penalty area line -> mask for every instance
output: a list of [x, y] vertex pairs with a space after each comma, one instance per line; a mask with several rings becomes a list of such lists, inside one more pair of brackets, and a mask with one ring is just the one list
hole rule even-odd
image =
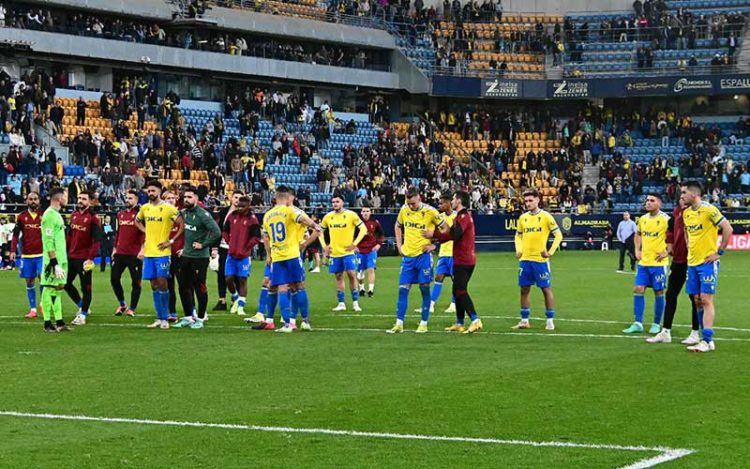
[[218, 429], [278, 433], [314, 434], [332, 436], [354, 437], [376, 439], [409, 440], [499, 445], [539, 447], [570, 448], [638, 452], [656, 452], [661, 454], [639, 460], [620, 469], [646, 469], [662, 463], [682, 458], [694, 453], [693, 449], [626, 445], [581, 443], [562, 441], [540, 441], [434, 435], [379, 432], [317, 428], [300, 428], [290, 427], [184, 421], [107, 417], [45, 413], [35, 413], [4, 410], [0, 410], [0, 416], [20, 418], [129, 424]]

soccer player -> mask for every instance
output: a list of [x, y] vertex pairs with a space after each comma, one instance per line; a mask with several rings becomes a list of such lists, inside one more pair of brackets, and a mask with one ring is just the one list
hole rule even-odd
[[329, 273], [335, 274], [337, 289], [337, 295], [338, 305], [331, 310], [337, 312], [346, 311], [344, 272], [348, 277], [354, 311], [359, 312], [363, 311], [359, 305], [359, 290], [356, 272], [356, 258], [355, 253], [356, 247], [367, 233], [358, 215], [350, 210], [345, 210], [343, 199], [340, 194], [334, 194], [331, 200], [333, 210], [325, 215], [320, 224], [323, 231], [321, 241], [325, 254], [330, 258]]
[[[169, 295], [168, 322], [175, 322], [178, 320], [177, 313], [177, 279], [179, 275], [181, 263], [181, 257], [184, 246], [184, 236], [175, 237], [180, 230], [181, 224], [175, 223], [170, 232], [170, 238], [173, 241], [170, 252], [170, 274], [167, 283]], [[178, 196], [173, 190], [165, 190], [162, 196], [165, 203], [177, 207]]]
[[431, 241], [423, 237], [422, 230], [432, 231], [443, 226], [445, 222], [435, 208], [423, 203], [416, 188], [408, 187], [406, 195], [406, 204], [400, 209], [395, 227], [396, 246], [402, 257], [395, 326], [385, 332], [392, 334], [397, 333], [404, 333], [403, 324], [408, 306], [408, 298], [411, 287], [415, 282], [419, 284], [422, 297], [421, 320], [416, 333], [428, 333], [429, 308], [431, 299], [430, 292], [430, 284], [432, 280], [432, 258], [430, 251], [433, 247]]
[[[302, 307], [302, 302], [298, 300], [299, 289], [304, 287], [304, 283], [290, 284], [289, 292], [291, 313], [290, 318], [290, 324], [292, 329], [296, 329], [296, 318], [301, 315]], [[308, 226], [299, 223], [294, 231], [297, 242], [300, 246], [300, 259], [304, 269], [304, 254], [309, 243], [318, 242], [319, 238], [317, 234], [311, 239], [312, 234], [308, 235]], [[287, 200], [287, 206], [295, 208], [296, 192], [293, 188], [289, 188], [289, 196]], [[304, 330], [310, 330], [309, 321], [309, 305], [306, 309], [306, 315], [302, 317]]]
[[[227, 311], [226, 296], [227, 287], [225, 273], [225, 266], [229, 247], [225, 240], [221, 239], [218, 249], [212, 250], [212, 258], [214, 252], [219, 258], [219, 267], [217, 273], [217, 278], [218, 300], [216, 305], [214, 306], [213, 311]], [[222, 208], [215, 215], [215, 220], [218, 226], [222, 227], [231, 213], [237, 209], [237, 205], [240, 197], [246, 194], [241, 190], [233, 190], [231, 197], [231, 201], [230, 205]]]
[[251, 256], [253, 248], [260, 241], [260, 226], [256, 217], [250, 210], [250, 197], [242, 196], [238, 202], [237, 210], [233, 211], [227, 218], [222, 230], [224, 240], [229, 245], [229, 249], [225, 267], [225, 275], [228, 288], [232, 296], [233, 303], [231, 309], [231, 314], [245, 315], [244, 307], [246, 303], [247, 287], [247, 279], [251, 272]]
[[41, 224], [41, 215], [39, 211], [40, 198], [38, 192], [29, 192], [26, 198], [27, 210], [19, 214], [16, 218], [16, 222], [13, 232], [12, 245], [10, 253], [10, 262], [15, 263], [18, 244], [20, 238], [22, 245], [20, 272], [20, 277], [25, 279], [27, 295], [30, 308], [25, 318], [37, 318], [37, 302], [35, 278], [41, 276], [43, 259]]
[[[444, 243], [449, 240], [453, 240], [451, 244], [452, 254], [451, 272], [453, 276], [453, 293], [456, 305], [456, 323], [446, 328], [448, 332], [472, 333], [480, 331], [483, 327], [482, 321], [477, 314], [472, 300], [468, 292], [468, 285], [476, 265], [475, 242], [475, 228], [472, 216], [468, 209], [470, 202], [470, 197], [468, 193], [463, 191], [456, 191], [450, 202], [450, 210], [441, 208], [444, 214], [451, 215], [454, 210], [452, 222], [444, 224], [439, 232], [424, 231], [422, 235], [429, 239], [433, 237]], [[467, 330], [463, 327], [466, 313], [470, 315], [471, 323]], [[441, 200], [441, 207], [446, 197], [444, 196]]]
[[[304, 286], [305, 269], [300, 254], [300, 248], [313, 241], [319, 235], [320, 229], [312, 220], [300, 210], [287, 205], [290, 197], [290, 190], [284, 186], [278, 186], [276, 193], [276, 205], [265, 214], [263, 219], [264, 241], [267, 256], [266, 263], [271, 266], [271, 286], [277, 288], [278, 294], [278, 299], [284, 324], [277, 332], [288, 333], [293, 332], [290, 307], [290, 297], [287, 293], [291, 284], [297, 292], [297, 298], [303, 318], [302, 330], [309, 330], [309, 304]], [[299, 223], [316, 229], [306, 242], [300, 244], [296, 234]]]
[[[271, 330], [275, 329], [274, 318], [273, 320], [275, 310], [278, 303], [278, 293], [276, 288], [271, 286], [271, 265], [267, 258], [264, 267], [264, 271], [261, 288], [259, 295], [258, 304], [255, 315], [249, 318], [245, 318], [244, 322], [257, 324], [253, 328], [262, 330], [266, 329]], [[261, 239], [264, 243], [264, 251], [265, 245], [269, 241], [261, 235]]]
[[[149, 280], [152, 288], [154, 305], [157, 318], [155, 322], [147, 327], [152, 328], [168, 329], [169, 302], [168, 279], [170, 275], [170, 262], [171, 246], [175, 239], [182, 235], [183, 225], [178, 221], [179, 215], [177, 208], [161, 200], [162, 186], [158, 181], [152, 180], [147, 185], [147, 191], [149, 202], [141, 207], [136, 218], [136, 226], [145, 233], [144, 250], [143, 279]], [[175, 223], [179, 223], [179, 228], [174, 237], [169, 237]]]
[[374, 294], [375, 278], [375, 271], [377, 267], [377, 259], [380, 248], [384, 241], [384, 232], [378, 220], [372, 218], [372, 212], [370, 208], [364, 207], [361, 211], [361, 215], [366, 232], [365, 236], [357, 246], [358, 268], [359, 272], [358, 279], [360, 282], [360, 297], [365, 294], [365, 271], [367, 274], [368, 285], [367, 296], [372, 298]]
[[634, 236], [635, 255], [638, 262], [637, 272], [633, 291], [634, 297], [634, 323], [622, 331], [624, 334], [643, 333], [643, 319], [645, 307], [644, 291], [648, 287], [652, 287], [655, 296], [654, 311], [654, 320], [648, 333], [657, 334], [662, 330], [660, 326], [665, 306], [664, 290], [667, 276], [666, 270], [669, 257], [666, 240], [669, 218], [661, 209], [661, 195], [652, 192], [646, 197], [645, 206], [647, 213], [638, 219], [636, 231]]
[[[534, 189], [530, 189], [524, 192], [524, 200], [527, 211], [518, 218], [515, 240], [516, 256], [520, 261], [520, 269], [518, 282], [521, 292], [521, 321], [512, 329], [527, 329], [531, 327], [529, 320], [530, 316], [530, 289], [534, 284], [542, 290], [545, 299], [546, 315], [546, 330], [555, 330], [554, 320], [555, 314], [553, 293], [551, 287], [551, 276], [549, 259], [558, 249], [562, 241], [563, 237], [554, 218], [547, 212], [539, 208], [540, 197], [538, 191]], [[551, 248], [547, 250], [547, 245], [550, 234], [555, 237]]]
[[[447, 236], [444, 241], [440, 244], [440, 249], [438, 255], [438, 261], [432, 293], [430, 305], [430, 313], [434, 313], [434, 307], [438, 300], [442, 291], [443, 282], [446, 277], [453, 277], [453, 267], [454, 263], [453, 252], [453, 241]], [[456, 216], [451, 207], [452, 203], [452, 197], [443, 194], [440, 198], [439, 210], [446, 222], [446, 231], [452, 226]], [[450, 305], [444, 312], [447, 313], [456, 313], [455, 297], [453, 298]]]
[[[181, 265], [179, 275], [179, 288], [184, 316], [180, 322], [174, 325], [178, 328], [189, 327], [193, 329], [199, 329], [203, 328], [208, 302], [206, 280], [211, 246], [218, 242], [221, 235], [221, 231], [212, 216], [203, 208], [199, 206], [199, 199], [196, 188], [188, 187], [183, 193], [184, 207], [181, 213], [184, 241], [184, 246], [181, 256]], [[197, 307], [197, 318], [194, 318], [192, 312], [196, 309], [195, 300], [196, 296], [198, 300]]]
[[[671, 343], [671, 330], [679, 296], [687, 277], [687, 247], [684, 226], [683, 215], [687, 206], [680, 200], [673, 210], [667, 232], [667, 248], [672, 257], [666, 292], [666, 301], [663, 326], [662, 331], [655, 336], [645, 339], [649, 343]], [[692, 325], [691, 334], [681, 343], [687, 345], [697, 345], [700, 341], [698, 311], [695, 301], [691, 298]]]
[[[76, 211], [72, 212], [67, 240], [69, 264], [68, 271], [68, 277], [65, 289], [73, 302], [79, 306], [79, 311], [71, 323], [78, 326], [85, 325], [92, 299], [92, 271], [95, 266], [93, 260], [99, 251], [99, 245], [102, 234], [99, 218], [90, 209], [91, 198], [89, 192], [82, 192], [78, 194]], [[80, 278], [82, 297], [79, 293], [74, 284], [76, 277]]]
[[[67, 199], [67, 194], [63, 188], [51, 188], [50, 193], [50, 205], [41, 217], [41, 225], [43, 256], [43, 272], [41, 280], [42, 289], [42, 301], [45, 332], [63, 332], [69, 330], [63, 319], [62, 310], [63, 297], [61, 293], [67, 282], [67, 269], [68, 265], [65, 230], [65, 223], [59, 212]], [[55, 326], [52, 325], [51, 316], [54, 312]]]
[[[683, 214], [688, 251], [688, 272], [686, 288], [687, 293], [692, 296], [697, 303], [699, 320], [702, 324], [702, 339], [698, 344], [689, 346], [688, 350], [698, 352], [707, 352], [715, 350], [713, 338], [713, 326], [715, 318], [714, 296], [717, 288], [720, 260], [732, 236], [733, 228], [729, 222], [715, 206], [701, 200], [702, 188], [699, 182], [690, 181], [681, 185], [681, 199], [688, 207]], [[717, 250], [718, 235], [717, 226], [721, 232], [722, 240]]]
[[[138, 204], [138, 192], [130, 189], [125, 196], [126, 209], [116, 213], [117, 227], [114, 240], [114, 248], [112, 254], [112, 267], [110, 277], [111, 285], [119, 304], [115, 311], [115, 316], [120, 316], [124, 313], [129, 317], [135, 317], [141, 291], [141, 280], [144, 254], [143, 249], [144, 234], [136, 227], [135, 220], [140, 208]], [[127, 269], [131, 278], [131, 293], [129, 306], [125, 301], [124, 292], [121, 281], [123, 273]]]

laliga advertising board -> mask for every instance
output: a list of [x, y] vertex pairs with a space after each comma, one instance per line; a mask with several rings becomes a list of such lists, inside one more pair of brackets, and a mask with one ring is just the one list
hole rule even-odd
[[727, 250], [750, 250], [750, 234], [736, 234], [731, 237], [729, 244], [727, 246]]

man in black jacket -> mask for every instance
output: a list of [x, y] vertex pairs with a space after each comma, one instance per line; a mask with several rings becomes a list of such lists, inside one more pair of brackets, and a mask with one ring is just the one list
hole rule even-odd
[[76, 126], [85, 126], [85, 121], [86, 115], [87, 103], [80, 97], [76, 104]]

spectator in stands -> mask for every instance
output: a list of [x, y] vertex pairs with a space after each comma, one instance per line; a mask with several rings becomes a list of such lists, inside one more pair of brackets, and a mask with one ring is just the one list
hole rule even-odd
[[87, 104], [83, 99], [84, 98], [80, 96], [76, 104], [76, 126], [85, 126]]

